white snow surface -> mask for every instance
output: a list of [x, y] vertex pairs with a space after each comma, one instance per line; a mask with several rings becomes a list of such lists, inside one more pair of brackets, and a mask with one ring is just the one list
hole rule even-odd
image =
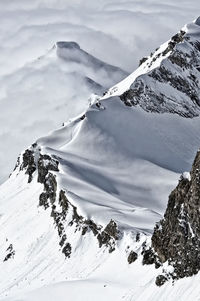
[[[26, 147], [41, 135], [46, 135], [48, 131], [57, 127], [64, 121], [78, 113], [81, 105], [81, 110], [86, 108], [88, 95], [92, 92], [82, 82], [79, 76], [80, 69], [75, 63], [72, 69], [68, 64], [69, 74], [64, 66], [55, 66], [55, 62], [36, 70], [31, 63], [42, 56], [58, 41], [74, 41], [80, 44], [81, 48], [102, 60], [118, 66], [130, 72], [137, 67], [140, 58], [147, 55], [176, 32], [185, 23], [195, 18], [200, 6], [200, 2], [196, 0], [187, 1], [165, 0], [162, 4], [160, 0], [145, 1], [103, 0], [99, 1], [85, 0], [68, 1], [64, 0], [17, 0], [11, 1], [0, 0], [0, 15], [1, 19], [0, 40], [0, 139], [5, 142], [0, 144], [0, 184], [7, 178], [13, 167], [17, 155]], [[113, 86], [114, 82], [106, 86]], [[51, 108], [55, 108], [53, 115]], [[80, 84], [77, 89], [77, 80]], [[34, 101], [36, 108], [32, 105]]]
[[6, 180], [14, 165], [17, 157], [21, 151], [39, 137], [58, 127], [65, 121], [76, 116], [88, 107], [88, 99], [92, 93], [102, 94], [105, 89], [117, 81], [125, 77], [127, 73], [120, 69], [105, 63], [92, 56], [80, 48], [78, 49], [71, 47], [72, 42], [66, 42], [62, 49], [55, 45], [42, 56], [37, 58], [11, 74], [0, 78], [1, 85], [0, 86], [0, 139], [5, 143], [1, 143], [0, 152], [0, 183], [4, 180]]
[[182, 175], [185, 180], [186, 178], [189, 182], [191, 180], [191, 176], [189, 172], [184, 172]]
[[[77, 207], [78, 213], [105, 227], [111, 218], [116, 221], [122, 235], [116, 246], [116, 250], [110, 254], [105, 247], [99, 248], [98, 243], [91, 232], [84, 236], [72, 226], [65, 229], [73, 249], [70, 259], [65, 259], [59, 247], [59, 238], [49, 209], [45, 210], [38, 206], [40, 194], [43, 190], [43, 185], [38, 184], [36, 172], [31, 183], [27, 184], [28, 176], [18, 167], [7, 181], [0, 188], [0, 300], [20, 301], [61, 300], [85, 301], [92, 300], [126, 301], [137, 300], [154, 301], [199, 299], [199, 275], [177, 281], [173, 285], [170, 281], [159, 289], [155, 284], [155, 277], [162, 273], [162, 269], [171, 270], [167, 265], [156, 270], [153, 266], [143, 266], [140, 253], [144, 242], [149, 244], [154, 225], [162, 216], [166, 207], [168, 195], [177, 184], [180, 173], [190, 170], [192, 161], [200, 143], [199, 131], [200, 125], [200, 117], [188, 119], [172, 114], [163, 114], [147, 113], [138, 107], [126, 107], [116, 96], [118, 92], [114, 88], [115, 92], [100, 98], [92, 96], [90, 107], [82, 112], [79, 116], [69, 121], [56, 131], [37, 140], [37, 146], [42, 154], [55, 155], [59, 163], [59, 172], [54, 172], [58, 185], [58, 189], [63, 189], [71, 203]], [[142, 66], [137, 72], [115, 86], [120, 92], [125, 91], [140, 72], [145, 72]], [[127, 259], [131, 249], [140, 255], [135, 262], [129, 265]], [[15, 252], [14, 257], [5, 262], [4, 260], [11, 243]], [[139, 231], [141, 240], [136, 243], [136, 235]]]
[[[156, 287], [154, 278], [162, 272], [162, 267], [157, 270], [152, 266], [143, 266], [141, 256], [133, 263], [129, 265], [126, 259], [131, 249], [140, 254], [143, 241], [149, 244], [151, 235], [155, 222], [159, 221], [166, 207], [168, 195], [176, 185], [179, 177], [179, 173], [190, 168], [193, 157], [199, 145], [199, 134], [200, 118], [187, 119], [171, 114], [149, 114], [138, 108], [126, 107], [116, 96], [101, 101], [100, 107], [93, 103], [85, 113], [85, 119], [80, 119], [81, 115], [70, 121], [58, 130], [43, 138], [37, 140], [38, 149], [43, 153], [56, 156], [59, 162], [59, 172], [55, 172], [59, 189], [64, 189], [70, 202], [77, 207], [78, 213], [87, 218], [91, 218], [98, 224], [105, 226], [111, 218], [115, 220], [123, 234], [122, 238], [118, 242], [115, 251], [111, 254], [104, 248], [99, 248], [97, 241], [91, 233], [83, 236], [72, 227], [66, 227], [66, 232], [72, 246], [72, 254], [70, 259], [65, 259], [59, 248], [58, 235], [52, 220], [49, 209], [45, 210], [38, 206], [39, 196], [43, 189], [42, 185], [38, 183], [36, 175], [31, 183], [27, 185], [27, 176], [17, 168], [8, 181], [1, 186], [0, 193], [0, 224], [1, 228], [0, 241], [1, 248], [0, 281], [1, 300], [23, 301], [36, 300], [66, 300], [66, 296], [71, 300], [122, 300], [178, 300], [186, 300], [192, 290], [193, 300], [197, 300], [199, 290], [196, 284], [200, 276], [177, 281], [173, 286], [170, 281], [161, 288]], [[6, 254], [6, 250], [12, 242], [16, 255], [6, 262], [2, 262]], [[135, 237], [137, 232], [141, 233], [140, 242], [136, 242]]]

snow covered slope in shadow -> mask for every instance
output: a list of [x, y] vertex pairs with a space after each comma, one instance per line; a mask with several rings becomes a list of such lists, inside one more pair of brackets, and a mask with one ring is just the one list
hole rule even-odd
[[[200, 118], [188, 119], [172, 114], [165, 114], [147, 113], [141, 109], [124, 106], [118, 98], [115, 97], [93, 103], [86, 113], [73, 120], [48, 136], [40, 139], [30, 149], [30, 153], [28, 157], [26, 152], [22, 155], [14, 172], [9, 180], [1, 186], [1, 266], [1, 271], [13, 276], [2, 278], [1, 285], [2, 297], [22, 292], [56, 282], [86, 279], [85, 281], [93, 286], [92, 278], [102, 290], [104, 280], [95, 280], [97, 276], [102, 277], [105, 272], [111, 283], [119, 283], [123, 277], [116, 279], [116, 275], [111, 276], [107, 270], [122, 264], [124, 273], [131, 278], [123, 276], [127, 284], [122, 284], [123, 288], [119, 300], [125, 295], [129, 296], [132, 290], [136, 289], [150, 282], [155, 288], [154, 280], [162, 268], [155, 270], [151, 267], [145, 267], [141, 264], [142, 260], [141, 252], [145, 242], [148, 246], [154, 223], [160, 219], [166, 205], [168, 194], [177, 183], [178, 173], [188, 167], [200, 142], [199, 134]], [[110, 222], [110, 218], [114, 220], [119, 233], [108, 238], [107, 244], [101, 244], [102, 234]], [[129, 266], [127, 259], [132, 250], [137, 254], [138, 260]], [[135, 274], [138, 268], [142, 276], [135, 285], [129, 281]], [[67, 204], [67, 210], [63, 209], [63, 204]], [[60, 223], [55, 218], [61, 216]], [[60, 191], [64, 191], [65, 199]], [[139, 242], [137, 238], [138, 232], [140, 236]], [[45, 169], [49, 170], [47, 175]]]
[[[1, 144], [0, 157], [0, 182], [6, 179], [9, 173], [12, 169], [16, 158], [20, 152], [39, 136], [46, 134], [51, 130], [61, 125], [63, 121], [76, 116], [88, 107], [88, 99], [92, 93], [102, 94], [107, 88], [115, 82], [124, 78], [128, 73], [116, 67], [107, 64], [95, 58], [80, 48], [77, 43], [69, 42], [59, 42], [43, 56], [28, 64], [10, 75], [1, 78], [0, 97], [0, 139], [5, 142]], [[76, 45], [76, 52], [70, 45]], [[7, 152], [7, 156], [3, 155]]]
[[[144, 253], [149, 247], [152, 231], [156, 221], [160, 219], [166, 206], [169, 193], [176, 185], [180, 172], [190, 169], [195, 154], [200, 144], [199, 130], [200, 126], [200, 117], [192, 118], [185, 118], [183, 112], [189, 112], [187, 107], [181, 106], [181, 114], [172, 110], [171, 101], [164, 103], [160, 114], [143, 106], [143, 93], [139, 106], [130, 105], [130, 99], [119, 98], [117, 92], [124, 93], [128, 87], [123, 80], [115, 91], [111, 90], [102, 98], [95, 96], [91, 97], [89, 106], [82, 114], [67, 122], [56, 131], [38, 140], [22, 153], [17, 162], [16, 168], [8, 181], [0, 187], [0, 225], [1, 229], [0, 238], [0, 290], [2, 299], [9, 295], [12, 300], [31, 300], [50, 298], [58, 294], [61, 301], [67, 289], [69, 298], [87, 300], [94, 298], [94, 288], [106, 300], [165, 300], [169, 294], [171, 300], [177, 300], [182, 289], [191, 285], [191, 279], [182, 280], [174, 284], [175, 297], [172, 293], [172, 286], [170, 282], [159, 290], [154, 283], [157, 276], [171, 268], [165, 264], [156, 268], [144, 264]], [[77, 44], [66, 45], [61, 44], [58, 51], [63, 60], [69, 47], [79, 52]], [[164, 56], [161, 60], [156, 57], [157, 64], [153, 70], [160, 70], [160, 65], [170, 58]], [[45, 288], [23, 297], [24, 292], [52, 284], [50, 288]], [[88, 54], [81, 53], [80, 60], [84, 66]], [[152, 98], [149, 102], [151, 107], [157, 105], [157, 99]], [[177, 52], [179, 41], [169, 53]], [[81, 295], [75, 295], [74, 290], [80, 288]], [[198, 288], [194, 287], [193, 294], [195, 300]], [[186, 290], [183, 300], [189, 297]], [[174, 87], [173, 92], [174, 97], [178, 90]], [[169, 86], [162, 83], [163, 90]], [[200, 277], [195, 275], [195, 283]], [[154, 81], [148, 81], [154, 87]], [[183, 77], [186, 69], [182, 68]], [[130, 82], [130, 76], [125, 81]], [[196, 28], [197, 24], [190, 24]], [[198, 114], [198, 105], [195, 110]], [[178, 96], [175, 101], [180, 101]], [[193, 102], [192, 98], [187, 100]]]
[[73, 42], [60, 41], [56, 43], [56, 50], [58, 57], [66, 61], [71, 63], [73, 62], [79, 64], [80, 72], [83, 68], [87, 68], [88, 72], [88, 77], [89, 77], [100, 84], [104, 87], [109, 87], [113, 84], [110, 83], [116, 82], [120, 79], [127, 76], [127, 72], [124, 71], [118, 67], [113, 66], [102, 61], [93, 56], [82, 49], [80, 47], [77, 43]]

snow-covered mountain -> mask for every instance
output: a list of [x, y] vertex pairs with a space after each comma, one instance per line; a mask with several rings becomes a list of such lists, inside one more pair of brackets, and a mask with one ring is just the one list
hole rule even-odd
[[[198, 283], [200, 275], [176, 281], [172, 287], [172, 278], [160, 288], [154, 283], [162, 273], [169, 274], [173, 272], [173, 266], [166, 261], [158, 262], [155, 268], [151, 259], [150, 246], [155, 224], [162, 218], [167, 204], [168, 195], [176, 185], [181, 172], [190, 170], [195, 154], [200, 144], [199, 130], [200, 124], [198, 97], [198, 83], [200, 76], [198, 68], [200, 33], [200, 23], [198, 19], [187, 26], [140, 65], [137, 70], [118, 84], [107, 90], [103, 97], [93, 95], [88, 108], [75, 118], [68, 121], [61, 127], [47, 136], [39, 139], [21, 154], [12, 175], [0, 188], [0, 247], [0, 284], [1, 300], [66, 300], [66, 295], [69, 300], [149, 300], [187, 300], [188, 296], [194, 300], [198, 300], [199, 292]], [[66, 53], [72, 49], [72, 59], [84, 65], [88, 54], [81, 52], [77, 44], [67, 44], [62, 42], [57, 44], [58, 55], [65, 59]], [[77, 51], [81, 57], [76, 56]]]
[[175, 113], [182, 116], [189, 117], [199, 116], [200, 94], [199, 76], [200, 70], [200, 33], [199, 29], [200, 23], [200, 17], [195, 22], [187, 25], [178, 33], [160, 47], [148, 57], [144, 58], [140, 61], [141, 66], [128, 77], [117, 85], [108, 90], [106, 97], [112, 95], [119, 95], [121, 99], [127, 106], [134, 106], [138, 105], [148, 112], [163, 112]]
[[51, 130], [60, 126], [64, 121], [74, 117], [79, 114], [88, 107], [88, 99], [92, 93], [102, 94], [109, 86], [122, 79], [128, 74], [119, 68], [112, 66], [101, 61], [86, 52], [73, 42], [57, 42], [48, 52], [9, 75], [3, 76], [0, 79], [1, 84], [0, 91], [0, 139], [5, 142], [1, 144], [0, 157], [0, 183], [7, 178], [13, 167], [19, 153], [41, 135], [45, 135]]

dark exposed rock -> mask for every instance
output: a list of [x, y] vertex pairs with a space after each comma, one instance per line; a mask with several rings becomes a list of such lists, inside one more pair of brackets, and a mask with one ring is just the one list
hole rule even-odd
[[99, 242], [99, 245], [100, 249], [103, 245], [107, 245], [105, 246], [109, 247], [109, 251], [110, 253], [114, 251], [115, 249], [114, 244], [115, 246], [115, 241], [119, 239], [119, 230], [117, 229], [117, 225], [112, 219], [102, 232], [98, 234], [97, 238]]
[[55, 201], [56, 197], [57, 184], [55, 175], [54, 175], [51, 173], [49, 173], [47, 178], [45, 179], [44, 186], [45, 190], [48, 195], [48, 197], [50, 198], [52, 205]]
[[[56, 207], [54, 204], [56, 196], [57, 187], [57, 183], [55, 177], [51, 173], [47, 173], [49, 174], [45, 177], [45, 183], [44, 187], [46, 192], [41, 194], [40, 199], [43, 194], [45, 194], [45, 201], [47, 202], [48, 206], [51, 206], [51, 217], [53, 217], [60, 239], [59, 244], [62, 248], [62, 252], [65, 256], [69, 258], [71, 253], [71, 246], [69, 242], [65, 242], [67, 241], [67, 236], [65, 232], [65, 219], [68, 211], [69, 203], [64, 191], [62, 190], [60, 191], [59, 196], [59, 205], [60, 205], [62, 209], [61, 213], [56, 211]], [[48, 204], [48, 200], [50, 201]], [[49, 183], [48, 185], [46, 184]]]
[[13, 248], [13, 246], [14, 245], [10, 244], [6, 251], [8, 252], [8, 253], [4, 259], [3, 261], [5, 262], [12, 258], [14, 258], [15, 252]]
[[136, 235], [136, 242], [139, 242], [140, 240], [140, 235], [139, 231]]
[[200, 51], [200, 42], [198, 41], [197, 41], [193, 44], [195, 48], [199, 51]]
[[39, 197], [39, 206], [44, 206], [45, 210], [46, 209], [50, 206], [49, 201], [53, 204], [55, 202], [56, 196], [57, 184], [55, 176], [51, 173], [50, 173], [47, 175], [49, 176], [44, 179], [44, 192], [41, 193]]
[[143, 255], [143, 259], [142, 261], [143, 265], [149, 265], [154, 264], [156, 269], [160, 267], [161, 265], [161, 263], [159, 259], [152, 248], [150, 247], [147, 249], [146, 243], [143, 244], [143, 249], [141, 253]]
[[190, 74], [190, 77], [188, 77], [189, 80], [173, 74], [167, 69], [166, 68], [161, 66], [159, 69], [155, 69], [154, 72], [153, 70], [150, 76], [161, 82], [168, 82], [172, 85], [171, 86], [175, 88], [179, 91], [185, 94], [191, 98], [194, 101], [198, 103], [200, 102], [199, 96], [196, 89], [198, 84], [195, 80], [193, 74]]
[[[172, 113], [177, 114], [183, 117], [192, 118], [198, 116], [200, 111], [200, 86], [198, 78], [196, 75], [197, 70], [200, 72], [199, 62], [200, 58], [199, 52], [200, 46], [200, 41], [195, 42], [191, 40], [185, 31], [181, 31], [172, 37], [168, 44], [167, 48], [162, 52], [151, 54], [149, 62], [145, 65], [149, 68], [161, 55], [164, 59], [154, 68], [136, 78], [128, 90], [123, 93], [120, 97], [121, 100], [125, 105], [130, 107], [138, 105], [148, 112], [163, 113]], [[166, 93], [160, 88], [160, 83], [168, 85], [172, 87], [171, 93]], [[179, 44], [182, 43], [187, 47], [183, 47]], [[151, 80], [151, 84], [149, 84], [149, 79]]]
[[[15, 171], [20, 165], [20, 155], [17, 159], [17, 161], [13, 171]], [[12, 174], [12, 173], [11, 172], [11, 174]]]
[[101, 228], [96, 225], [94, 221], [90, 220], [87, 220], [83, 223], [89, 227], [85, 227], [88, 229], [89, 228], [93, 233], [95, 237], [99, 232], [101, 229]]
[[198, 151], [191, 170], [191, 178], [182, 176], [179, 181], [178, 185], [170, 195], [167, 208], [163, 219], [160, 223], [156, 225], [152, 238], [152, 245], [158, 256], [161, 262], [168, 261], [174, 268], [173, 277], [176, 279], [194, 275], [200, 270], [200, 220], [199, 216], [200, 202], [200, 152]]
[[86, 116], [85, 114], [81, 116], [80, 119], [80, 120], [84, 120]]
[[66, 234], [64, 234], [61, 239], [59, 243], [60, 246], [62, 247], [64, 244], [67, 238]]
[[96, 104], [97, 107], [100, 108], [101, 108], [101, 103], [98, 101]]
[[174, 35], [171, 39], [174, 43], [178, 43], [183, 42], [185, 34], [186, 34], [186, 32], [182, 30], [180, 30], [180, 32]]
[[72, 221], [76, 223], [77, 225], [82, 221], [83, 217], [79, 215], [77, 211], [77, 207], [73, 206], [72, 205], [73, 209], [73, 212]]
[[88, 229], [87, 225], [86, 227], [85, 225], [82, 229], [82, 234], [83, 236], [87, 233]]
[[186, 33], [186, 32], [181, 30], [181, 31], [173, 36], [168, 44], [168, 47], [164, 50], [163, 54], [164, 56], [169, 52], [173, 50], [177, 44], [183, 42], [184, 38], [184, 36]]
[[111, 220], [107, 226], [105, 227], [104, 232], [105, 232], [115, 239], [117, 240], [119, 237], [119, 231], [117, 227], [117, 225], [115, 221]]
[[26, 169], [26, 174], [28, 174], [28, 182], [29, 184], [32, 180], [33, 174], [36, 170], [36, 164], [34, 158], [34, 151], [33, 151], [29, 149], [27, 149], [23, 154], [23, 161], [21, 167], [21, 169]]
[[[77, 207], [71, 204], [67, 198], [64, 190], [60, 190], [58, 194], [57, 187], [56, 176], [52, 174], [49, 170], [57, 170], [58, 163], [52, 163], [53, 159], [48, 156], [41, 156], [40, 159], [41, 172], [38, 178], [44, 185], [44, 191], [40, 194], [40, 198], [39, 205], [45, 208], [51, 207], [51, 216], [54, 220], [55, 225], [57, 229], [60, 239], [59, 244], [62, 248], [62, 252], [66, 257], [70, 257], [71, 251], [71, 246], [69, 242], [67, 242], [67, 236], [65, 231], [66, 223], [66, 219], [69, 207], [70, 207], [72, 212], [72, 216], [71, 220], [68, 225], [69, 226], [75, 225], [77, 230], [81, 231], [82, 235], [85, 235], [90, 229], [97, 238], [99, 242], [99, 246], [105, 245], [109, 248], [109, 252], [114, 251], [115, 240], [119, 239], [118, 238], [119, 231], [117, 230], [117, 226], [115, 222], [111, 220], [101, 233], [101, 227], [97, 225], [94, 221], [86, 219], [79, 215], [77, 211]], [[57, 193], [58, 197], [58, 203], [61, 208], [58, 212], [55, 204]], [[49, 160], [45, 166], [41, 161], [44, 160]]]
[[[112, 219], [102, 232], [102, 226], [98, 225], [91, 219], [84, 219], [78, 212], [77, 207], [72, 204], [68, 199], [64, 190], [58, 190], [56, 176], [53, 172], [59, 172], [59, 163], [56, 157], [40, 153], [40, 150], [36, 144], [24, 152], [22, 165], [20, 165], [20, 169], [25, 169], [29, 176], [29, 183], [32, 179], [33, 173], [37, 170], [38, 175], [37, 177], [37, 181], [42, 184], [44, 188], [42, 193], [39, 196], [39, 206], [44, 207], [44, 209], [50, 208], [50, 216], [52, 217], [59, 236], [59, 244], [62, 249], [62, 253], [69, 258], [72, 250], [71, 245], [67, 238], [66, 229], [69, 226], [75, 226], [75, 232], [78, 231], [83, 235], [90, 231], [92, 232], [99, 242], [99, 247], [106, 246], [111, 253], [115, 248], [115, 243], [119, 236], [119, 232], [117, 228], [117, 225]], [[5, 260], [7, 260], [14, 255], [14, 251], [8, 253]]]
[[45, 154], [45, 155], [40, 154], [40, 156], [38, 162], [38, 182], [40, 183], [44, 183], [46, 175], [48, 174], [48, 171], [59, 171], [58, 166], [58, 161], [54, 159], [48, 155]]
[[167, 280], [167, 278], [163, 275], [159, 275], [156, 277], [156, 281], [155, 282], [157, 286], [162, 286]]
[[62, 210], [61, 212], [57, 212], [55, 203], [57, 194], [57, 185], [56, 176], [49, 171], [59, 171], [58, 166], [58, 161], [48, 155], [40, 155], [38, 162], [38, 181], [44, 185], [44, 191], [40, 194], [39, 199], [39, 205], [44, 207], [46, 209], [51, 206], [51, 216], [54, 220], [60, 239], [59, 244], [62, 248], [62, 252], [65, 256], [69, 258], [71, 253], [71, 246], [69, 242], [67, 242], [67, 236], [65, 232], [65, 228], [64, 225], [66, 216], [68, 211], [69, 203], [64, 191], [60, 189], [59, 195], [58, 202]]
[[[177, 50], [177, 51], [170, 55], [169, 58], [169, 59], [172, 63], [177, 65], [182, 68], [190, 69], [192, 67], [190, 63], [189, 64], [189, 59], [190, 57], [186, 54], [184, 54]], [[188, 57], [188, 61], [187, 59]]]
[[148, 60], [148, 57], [142, 57], [144, 58], [140, 59], [139, 64], [139, 66], [143, 64], [144, 62]]
[[48, 194], [43, 192], [43, 193], [40, 194], [39, 199], [39, 206], [44, 206], [45, 210], [46, 209], [49, 207], [48, 198]]
[[71, 41], [58, 41], [56, 44], [56, 45], [58, 48], [73, 49], [78, 49], [79, 51], [80, 47], [79, 44], [75, 42]]
[[153, 248], [148, 248], [150, 249], [145, 250], [142, 252], [143, 256], [143, 262], [142, 260], [143, 265], [147, 265], [154, 264], [156, 261], [156, 257], [152, 249]]
[[63, 247], [62, 252], [64, 253], [65, 257], [70, 258], [71, 253], [72, 249], [70, 243], [65, 243], [67, 244]]
[[132, 251], [131, 251], [128, 257], [128, 259], [127, 259], [129, 264], [130, 264], [137, 260], [138, 256], [136, 252]]
[[62, 189], [59, 194], [59, 205], [61, 206], [62, 210], [62, 216], [64, 220], [68, 211], [69, 203], [69, 202], [66, 196], [64, 191]]

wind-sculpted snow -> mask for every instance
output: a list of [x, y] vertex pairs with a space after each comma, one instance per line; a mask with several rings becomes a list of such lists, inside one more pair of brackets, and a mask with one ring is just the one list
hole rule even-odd
[[[0, 118], [0, 137], [2, 141], [0, 151], [0, 183], [7, 178], [14, 165], [16, 158], [22, 149], [26, 147], [39, 136], [46, 134], [51, 130], [61, 125], [64, 121], [74, 117], [84, 111], [88, 106], [88, 99], [92, 93], [101, 94], [111, 85], [117, 81], [122, 79], [128, 74], [119, 68], [107, 64], [95, 58], [78, 47], [78, 52], [74, 52], [74, 48], [68, 45], [78, 45], [73, 42], [59, 42], [50, 49], [47, 53], [10, 75], [6, 76], [1, 79], [0, 95], [0, 109], [1, 113]], [[65, 45], [61, 52], [60, 46], [56, 45]]]
[[[188, 299], [188, 292], [184, 290], [190, 286], [191, 280], [176, 282], [171, 293], [172, 282], [165, 284], [165, 289], [155, 287], [164, 283], [165, 276], [173, 272], [171, 266], [157, 258], [150, 247], [152, 234], [155, 223], [162, 218], [169, 193], [176, 185], [180, 172], [189, 171], [200, 142], [199, 130], [200, 126], [200, 117], [192, 118], [183, 113], [194, 112], [180, 102], [180, 111], [173, 111], [171, 103], [166, 100], [163, 110], [147, 110], [141, 96], [139, 106], [130, 105], [131, 99], [121, 97], [133, 84], [134, 88], [139, 77], [145, 78], [155, 95], [161, 88], [167, 94], [175, 89], [178, 95], [179, 89], [172, 86], [172, 80], [167, 86], [163, 79], [165, 75], [161, 69], [162, 64], [168, 63], [170, 59], [186, 81], [187, 64], [198, 60], [198, 24], [192, 23], [157, 50], [152, 56], [143, 61], [139, 69], [117, 85], [107, 91], [103, 97], [92, 95], [89, 100], [89, 105], [81, 114], [65, 123], [57, 130], [39, 139], [21, 154], [10, 179], [0, 187], [0, 274], [1, 278], [0, 285], [1, 298], [9, 297], [13, 300], [35, 300], [57, 298], [64, 299], [63, 295], [67, 290], [69, 299], [86, 300], [93, 298], [95, 289], [99, 294], [96, 300], [153, 300], [177, 300], [180, 296], [180, 291], [184, 293], [182, 300]], [[85, 64], [88, 53], [84, 52], [77, 44], [61, 42], [57, 46], [58, 53], [66, 60], [66, 55], [70, 49], [75, 62], [80, 55], [81, 67]], [[188, 90], [183, 92], [186, 102], [199, 103], [195, 98], [187, 96]], [[180, 66], [181, 56], [177, 59], [176, 54], [180, 48], [184, 55], [184, 64]], [[156, 69], [159, 74], [159, 83], [153, 81], [151, 76]], [[197, 301], [198, 288], [193, 287], [192, 298]], [[153, 97], [149, 100], [151, 108], [159, 105]], [[49, 286], [24, 295], [28, 291], [49, 285]], [[194, 284], [200, 278], [197, 274], [194, 278]], [[190, 51], [193, 46], [194, 52], [193, 58]], [[178, 105], [180, 99], [176, 97], [175, 101]], [[143, 85], [138, 84], [139, 92]], [[54, 53], [54, 48], [47, 55]], [[91, 62], [98, 62], [93, 57]], [[77, 290], [74, 296], [74, 286]], [[198, 112], [196, 106], [193, 111]], [[185, 38], [190, 37], [190, 42]], [[39, 61], [43, 63], [43, 57]]]
[[[135, 293], [139, 301], [142, 295], [146, 301], [149, 290], [141, 291], [140, 287], [151, 281], [152, 300], [160, 300], [160, 294], [154, 284], [157, 276], [162, 273], [163, 268], [168, 271], [167, 265], [155, 269], [152, 265], [143, 266], [143, 251], [148, 249], [151, 235], [155, 222], [159, 220], [165, 209], [168, 194], [176, 184], [179, 175], [176, 173], [188, 168], [199, 143], [199, 118], [187, 119], [171, 114], [147, 113], [139, 108], [131, 108], [124, 106], [118, 97], [95, 101], [87, 111], [48, 136], [39, 139], [29, 150], [26, 156], [22, 154], [10, 179], [0, 189], [1, 213], [0, 225], [2, 230], [0, 238], [1, 248], [1, 270], [12, 276], [1, 281], [1, 296], [20, 294], [22, 301], [44, 295], [41, 291], [22, 297], [25, 291], [61, 281], [75, 281], [81, 290], [83, 278], [85, 283], [90, 283], [88, 293], [83, 292], [85, 300], [92, 296], [93, 280], [100, 295], [122, 301], [123, 295], [130, 299]], [[109, 240], [108, 233], [115, 233], [105, 228], [112, 219], [119, 230], [119, 238], [113, 240], [111, 246], [101, 245]], [[9, 247], [12, 243], [13, 253], [7, 261], [3, 260], [10, 254]], [[119, 276], [109, 272], [114, 267], [119, 270]], [[114, 292], [116, 284], [119, 290], [117, 298]], [[130, 254], [136, 254], [137, 259], [132, 261]], [[56, 291], [56, 286], [52, 286], [52, 297]], [[72, 286], [69, 290], [69, 297], [73, 293]], [[111, 291], [104, 291], [108, 285]], [[49, 294], [44, 290], [45, 298]], [[78, 295], [74, 300], [80, 300]]]
[[[177, 0], [166, 0], [164, 4], [160, 0], [146, 1], [135, 0], [127, 1], [104, 0], [100, 1], [86, 0], [71, 1], [61, 0], [57, 1], [51, 0], [47, 1], [39, 0], [20, 0], [10, 1], [0, 0], [0, 15], [1, 19], [0, 36], [0, 126], [0, 139], [5, 142], [0, 145], [0, 183], [6, 179], [11, 171], [17, 155], [38, 137], [57, 127], [64, 121], [79, 114], [81, 109], [86, 109], [88, 94], [97, 92], [102, 86], [110, 87], [116, 82], [111, 82], [112, 76], [99, 75], [100, 82], [92, 77], [85, 71], [83, 75], [89, 78], [89, 87], [80, 74], [81, 69], [74, 65], [72, 69], [68, 65], [68, 74], [67, 67], [51, 65], [46, 68], [32, 68], [32, 62], [43, 55], [57, 41], [75, 41], [88, 53], [112, 65], [118, 66], [130, 72], [136, 68], [140, 59], [154, 49], [179, 29], [181, 25], [195, 18], [197, 12], [200, 7], [200, 1], [194, 0], [191, 6], [187, 1], [181, 2]], [[37, 114], [33, 108], [33, 100], [37, 107]], [[105, 86], [102, 81], [103, 79], [108, 81]], [[23, 128], [18, 128], [23, 121]], [[74, 105], [72, 110], [71, 103]]]
[[94, 79], [96, 78], [96, 73], [99, 74], [102, 72], [102, 78], [98, 77], [98, 81], [104, 83], [102, 83], [104, 87], [109, 86], [109, 78], [112, 82], [116, 81], [115, 82], [120, 78], [126, 77], [128, 73], [119, 68], [108, 64], [96, 58], [82, 49], [80, 47], [77, 43], [73, 42], [65, 42], [61, 41], [56, 43], [57, 49], [57, 55], [61, 58], [68, 61], [77, 63], [88, 67], [88, 66], [96, 72], [94, 73], [90, 76]]

